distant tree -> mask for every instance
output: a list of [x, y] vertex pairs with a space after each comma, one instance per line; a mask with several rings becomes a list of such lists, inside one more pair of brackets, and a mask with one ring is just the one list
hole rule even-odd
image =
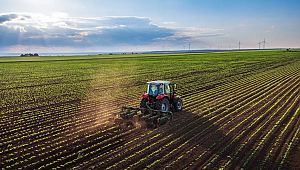
[[35, 52], [33, 56], [40, 56], [36, 53]]
[[19, 56], [23, 57], [26, 55], [22, 54]]

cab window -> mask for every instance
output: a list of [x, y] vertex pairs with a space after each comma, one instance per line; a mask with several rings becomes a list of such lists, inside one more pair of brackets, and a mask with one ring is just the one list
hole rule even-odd
[[164, 93], [164, 86], [165, 85], [161, 84], [159, 86], [159, 95], [165, 94]]
[[170, 93], [170, 88], [169, 84], [165, 84], [165, 91], [168, 96]]
[[148, 94], [151, 95], [157, 95], [157, 85], [153, 84], [150, 84], [148, 88]]

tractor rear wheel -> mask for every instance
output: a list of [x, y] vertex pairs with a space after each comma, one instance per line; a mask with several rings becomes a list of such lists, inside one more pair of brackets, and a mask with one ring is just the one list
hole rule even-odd
[[147, 98], [142, 98], [141, 102], [140, 103], [140, 108], [145, 108], [145, 110], [142, 110], [143, 115], [144, 114], [147, 114], [148, 113], [146, 109], [148, 108], [147, 107], [146, 102], [148, 101]]
[[174, 104], [175, 111], [181, 111], [182, 109], [183, 104], [182, 99], [178, 97], [179, 98], [175, 98], [174, 101], [173, 106]]
[[157, 110], [165, 111], [163, 112], [169, 111], [170, 105], [169, 104], [169, 100], [166, 98], [164, 98], [160, 100], [157, 100], [155, 108]]

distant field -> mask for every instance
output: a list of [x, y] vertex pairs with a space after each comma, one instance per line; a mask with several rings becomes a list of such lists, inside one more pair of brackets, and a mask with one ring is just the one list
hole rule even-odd
[[[169, 54], [128, 54], [122, 55], [124, 54], [106, 55], [86, 55], [62, 56], [43, 56], [33, 57], [35, 56], [29, 57], [0, 57], [0, 62], [24, 62], [43, 61], [56, 61], [75, 60], [82, 60], [99, 59], [103, 58], [107, 59], [120, 58], [131, 58], [153, 56], [172, 56], [185, 55], [189, 53], [171, 53]], [[206, 54], [204, 53], [198, 53], [201, 54]]]
[[[0, 57], [0, 168], [5, 169], [144, 169], [233, 169], [237, 168], [252, 169], [299, 169], [300, 151], [300, 49], [289, 52], [281, 50], [266, 51], [209, 53], [109, 55], [86, 56]], [[177, 83], [179, 87], [177, 94], [182, 97], [184, 104], [183, 112], [175, 113], [173, 122], [155, 129], [148, 129], [138, 126], [117, 124], [110, 121], [112, 113], [119, 110], [122, 105], [139, 106], [140, 95], [146, 91], [146, 78], [150, 80], [167, 80]]]

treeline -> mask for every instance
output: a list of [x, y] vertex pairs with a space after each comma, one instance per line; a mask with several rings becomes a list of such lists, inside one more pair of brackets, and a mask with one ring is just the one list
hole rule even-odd
[[33, 53], [25, 53], [27, 54], [22, 54], [19, 56], [23, 57], [36, 56], [40, 56], [36, 53], [32, 54]]

